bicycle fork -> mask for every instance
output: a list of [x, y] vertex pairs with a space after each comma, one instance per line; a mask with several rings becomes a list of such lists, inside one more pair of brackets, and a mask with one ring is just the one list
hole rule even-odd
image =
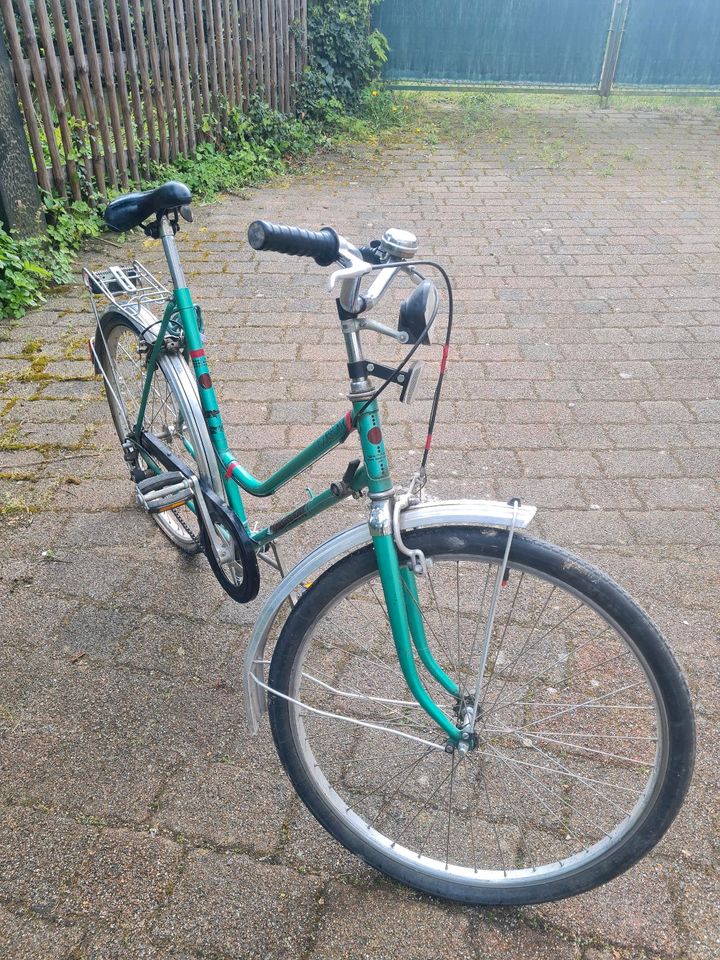
[[357, 424], [368, 477], [369, 495], [372, 503], [369, 524], [390, 626], [402, 674], [413, 697], [448, 737], [452, 746], [463, 740], [463, 731], [441, 710], [428, 693], [418, 672], [414, 651], [433, 678], [452, 696], [459, 702], [461, 697], [459, 688], [432, 656], [426, 637], [424, 621], [419, 599], [415, 572], [408, 563], [400, 563], [394, 535], [394, 517], [395, 495], [389, 471], [376, 399], [365, 407], [363, 399], [353, 399], [354, 411], [358, 416]]

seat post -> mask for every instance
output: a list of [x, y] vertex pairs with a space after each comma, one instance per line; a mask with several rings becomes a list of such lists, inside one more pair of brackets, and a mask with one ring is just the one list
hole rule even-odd
[[159, 221], [159, 228], [158, 232], [162, 242], [173, 286], [175, 290], [186, 288], [186, 283], [176, 243], [173, 229], [167, 216], [163, 215]]

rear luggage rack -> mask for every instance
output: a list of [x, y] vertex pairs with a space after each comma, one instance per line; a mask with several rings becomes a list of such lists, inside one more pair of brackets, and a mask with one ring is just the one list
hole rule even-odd
[[114, 305], [125, 309], [134, 307], [139, 308], [146, 304], [167, 302], [170, 298], [170, 291], [138, 261], [133, 261], [130, 267], [111, 266], [101, 271], [92, 271], [83, 268], [83, 281], [92, 295], [91, 301], [97, 318], [98, 313], [96, 299], [99, 295]]

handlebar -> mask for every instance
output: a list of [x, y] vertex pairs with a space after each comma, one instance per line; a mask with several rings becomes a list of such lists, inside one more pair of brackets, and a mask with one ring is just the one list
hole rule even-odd
[[251, 246], [258, 251], [267, 250], [297, 256], [312, 257], [319, 266], [329, 266], [340, 257], [340, 238], [335, 230], [327, 226], [318, 231], [311, 231], [291, 226], [274, 224], [266, 221], [258, 220], [250, 224], [248, 231], [248, 240]]
[[[381, 241], [375, 240], [359, 248], [342, 237], [331, 227], [325, 227], [316, 232], [287, 225], [280, 225], [257, 219], [248, 227], [248, 241], [255, 250], [262, 251], [266, 250], [297, 256], [311, 257], [319, 266], [340, 265], [329, 278], [328, 290], [332, 291], [340, 283], [339, 303], [346, 312], [356, 316], [369, 310], [379, 302], [397, 273], [401, 271], [407, 273], [416, 283], [424, 278], [406, 262], [406, 258], [395, 257], [384, 249]], [[378, 271], [375, 280], [363, 295], [360, 290], [361, 279], [374, 270]], [[363, 320], [365, 325], [379, 330], [381, 325]], [[383, 327], [381, 332], [400, 338], [388, 328]]]

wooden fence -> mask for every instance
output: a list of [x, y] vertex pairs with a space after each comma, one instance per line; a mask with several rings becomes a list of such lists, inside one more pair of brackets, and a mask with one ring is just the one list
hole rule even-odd
[[292, 110], [295, 87], [306, 61], [307, 0], [0, 0], [5, 36], [40, 188], [76, 199], [89, 195], [90, 184], [104, 197], [109, 189], [127, 189], [149, 175], [152, 162], [167, 162], [193, 154], [200, 142], [213, 140], [218, 126], [233, 108], [246, 106], [253, 96], [259, 96], [284, 113]]

